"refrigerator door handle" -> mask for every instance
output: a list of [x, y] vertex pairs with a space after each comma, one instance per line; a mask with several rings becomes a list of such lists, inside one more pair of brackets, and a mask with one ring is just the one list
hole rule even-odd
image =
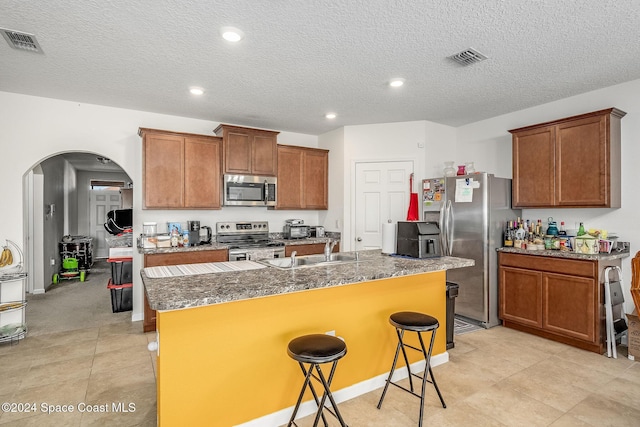
[[447, 249], [447, 255], [451, 257], [453, 250], [453, 236], [454, 232], [453, 219], [452, 204], [451, 200], [447, 200], [446, 205], [446, 221], [447, 245], [446, 243]]
[[446, 256], [448, 253], [447, 237], [446, 233], [447, 227], [446, 228], [445, 218], [446, 202], [441, 206], [439, 214], [440, 234], [440, 243], [442, 254]]

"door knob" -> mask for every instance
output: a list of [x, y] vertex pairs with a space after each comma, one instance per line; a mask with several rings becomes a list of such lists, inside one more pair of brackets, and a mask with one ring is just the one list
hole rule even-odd
[[359, 242], [363, 241], [362, 240], [361, 236], [360, 238], [359, 236], [356, 240]]

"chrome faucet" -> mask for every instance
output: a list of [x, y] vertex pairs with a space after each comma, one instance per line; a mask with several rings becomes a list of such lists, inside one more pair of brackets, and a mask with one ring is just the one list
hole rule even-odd
[[332, 251], [337, 243], [337, 241], [332, 241], [328, 240], [325, 245], [324, 252], [325, 257], [325, 261], [330, 261]]
[[298, 251], [292, 251], [291, 256], [290, 254], [291, 262], [291, 267], [292, 269], [295, 265], [296, 258], [297, 252]]

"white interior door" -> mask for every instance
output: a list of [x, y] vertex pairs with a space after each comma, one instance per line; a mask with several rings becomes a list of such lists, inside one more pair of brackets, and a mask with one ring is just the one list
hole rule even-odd
[[355, 192], [355, 223], [353, 227], [355, 242], [355, 250], [377, 249], [382, 247], [382, 224], [390, 220], [394, 222], [406, 219], [409, 203], [409, 178], [414, 166], [412, 161], [399, 161], [395, 162], [368, 162], [356, 163]]
[[91, 190], [90, 197], [90, 228], [93, 239], [92, 253], [94, 259], [99, 258], [108, 258], [108, 247], [105, 238], [108, 234], [103, 226], [106, 221], [106, 214], [111, 210], [120, 209], [121, 205], [121, 197], [119, 191], [107, 190]]

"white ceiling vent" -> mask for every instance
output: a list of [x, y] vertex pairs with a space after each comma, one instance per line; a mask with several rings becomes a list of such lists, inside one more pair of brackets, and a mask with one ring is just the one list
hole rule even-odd
[[24, 50], [36, 53], [43, 53], [41, 48], [34, 35], [26, 33], [8, 29], [0, 28], [0, 31], [8, 43], [12, 48], [20, 50]]
[[467, 49], [454, 55], [449, 56], [448, 58], [464, 66], [468, 66], [485, 60], [488, 58], [484, 55], [472, 48]]

